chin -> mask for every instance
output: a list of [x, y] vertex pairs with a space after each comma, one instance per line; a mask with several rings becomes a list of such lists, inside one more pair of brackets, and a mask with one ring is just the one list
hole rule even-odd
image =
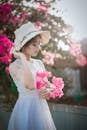
[[38, 53], [36, 53], [31, 56], [37, 56]]

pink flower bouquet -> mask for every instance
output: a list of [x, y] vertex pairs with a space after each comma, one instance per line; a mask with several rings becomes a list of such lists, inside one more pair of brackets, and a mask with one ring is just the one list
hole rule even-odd
[[[36, 83], [37, 89], [39, 89], [43, 87], [46, 87], [48, 89], [49, 93], [49, 98], [53, 98], [53, 99], [57, 97], [60, 98], [64, 95], [63, 90], [64, 86], [64, 82], [62, 78], [53, 76], [53, 78], [51, 72], [45, 71], [42, 72], [37, 72], [36, 75], [36, 80], [37, 78]], [[51, 78], [51, 82], [47, 79]]]

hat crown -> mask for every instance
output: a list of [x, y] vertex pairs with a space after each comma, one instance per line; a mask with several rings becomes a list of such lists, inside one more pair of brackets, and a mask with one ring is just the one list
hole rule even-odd
[[35, 32], [33, 31], [38, 31], [38, 30], [33, 24], [29, 22], [29, 23], [23, 25], [18, 29], [15, 31], [15, 35], [16, 37], [15, 42], [19, 41], [19, 42], [23, 40], [24, 37], [30, 33]]
[[48, 31], [43, 31], [38, 28], [36, 28], [34, 24], [30, 22], [29, 22], [25, 24], [24, 24], [19, 28], [15, 31], [15, 39], [14, 44], [15, 42], [14, 47], [15, 50], [20, 50], [25, 44], [33, 38], [38, 35], [41, 35], [42, 42], [45, 44], [46, 43], [48, 43], [50, 34], [49, 33]]
[[31, 33], [38, 32], [39, 30], [39, 29], [35, 27], [33, 23], [29, 22], [25, 24], [24, 24], [19, 28], [15, 31], [15, 42], [14, 40], [15, 44], [14, 46], [16, 50], [17, 47], [17, 49], [21, 48], [19, 47], [22, 46], [23, 39], [24, 40], [25, 40], [28, 34], [29, 36], [29, 34], [32, 35]]

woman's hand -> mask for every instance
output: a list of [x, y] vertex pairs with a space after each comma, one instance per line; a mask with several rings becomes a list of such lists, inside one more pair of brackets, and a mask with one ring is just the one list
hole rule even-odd
[[13, 54], [14, 57], [20, 59], [22, 57], [22, 53], [17, 51], [14, 51]]
[[22, 53], [18, 51], [14, 51], [13, 54], [14, 57], [20, 59], [26, 59], [26, 56]]
[[49, 99], [49, 92], [46, 88], [43, 88], [39, 89], [39, 96], [42, 98], [50, 100]]

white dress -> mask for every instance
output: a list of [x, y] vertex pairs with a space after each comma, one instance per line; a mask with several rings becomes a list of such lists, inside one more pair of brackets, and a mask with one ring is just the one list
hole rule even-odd
[[[33, 90], [32, 91], [26, 88], [25, 87], [22, 82], [23, 81], [17, 81], [14, 76], [13, 76], [10, 71], [10, 73], [11, 75], [17, 87], [17, 88], [19, 95], [17, 101], [15, 105], [9, 121], [8, 128], [8, 130], [56, 130], [51, 114], [46, 100], [39, 97], [37, 89]], [[43, 64], [40, 60], [34, 59], [33, 58], [33, 62], [31, 62], [27, 61], [30, 69], [33, 75], [34, 75], [34, 79], [35, 79], [35, 75], [37, 71], [43, 71], [45, 68]], [[18, 58], [17, 60], [12, 63], [15, 64], [19, 64], [20, 66], [21, 62]], [[22, 79], [22, 75], [20, 75], [21, 77]]]

